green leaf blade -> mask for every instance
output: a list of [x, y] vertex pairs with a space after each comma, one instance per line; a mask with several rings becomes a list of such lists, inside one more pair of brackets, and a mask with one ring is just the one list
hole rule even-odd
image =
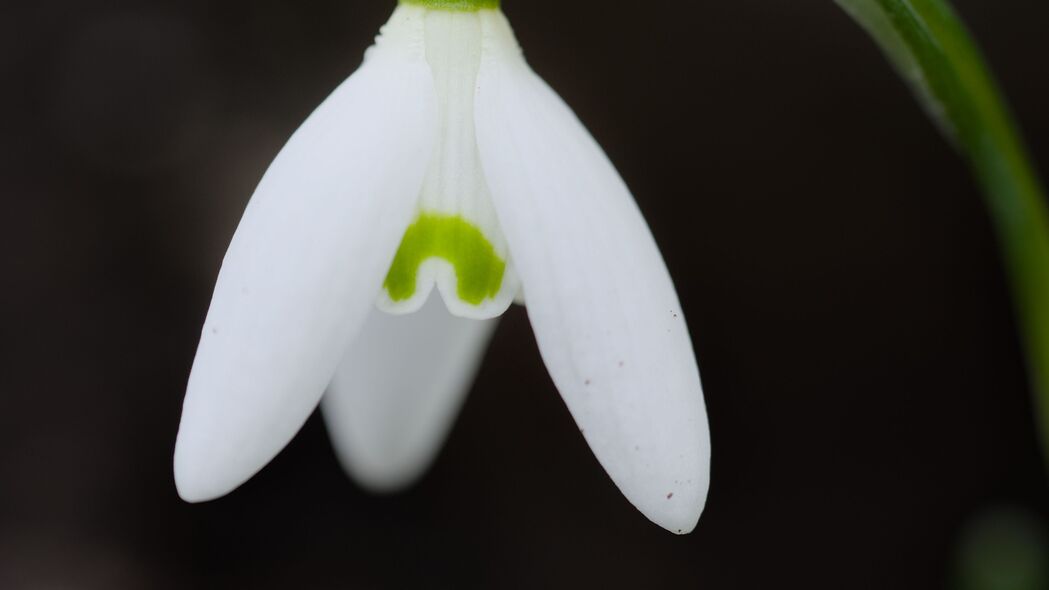
[[873, 37], [943, 131], [967, 159], [982, 190], [998, 238], [1013, 291], [1016, 312], [1025, 347], [1032, 385], [1035, 390], [1045, 458], [1049, 458], [1049, 214], [1043, 189], [1001, 93], [984, 58], [960, 18], [946, 0], [834, 0]]

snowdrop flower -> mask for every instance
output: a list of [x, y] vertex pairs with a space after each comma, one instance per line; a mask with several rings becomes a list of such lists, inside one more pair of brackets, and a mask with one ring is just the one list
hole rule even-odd
[[187, 502], [207, 501], [228, 493], [254, 475], [286, 445], [320, 402], [340, 459], [360, 484], [377, 491], [402, 488], [424, 472], [448, 431], [498, 318], [516, 300], [524, 302], [549, 373], [598, 460], [630, 502], [655, 523], [677, 534], [692, 531], [704, 506], [709, 482], [709, 437], [701, 384], [685, 320], [665, 264], [632, 196], [610, 162], [569, 108], [528, 66], [497, 0], [402, 0], [361, 66], [307, 120], [278, 155], [251, 200], [224, 259], [188, 385], [174, 460], [177, 489]]

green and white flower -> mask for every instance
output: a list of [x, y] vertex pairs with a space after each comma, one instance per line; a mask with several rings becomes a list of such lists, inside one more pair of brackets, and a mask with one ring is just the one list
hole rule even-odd
[[471, 382], [497, 318], [516, 300], [525, 303], [543, 358], [555, 384], [597, 458], [626, 497], [651, 520], [675, 533], [692, 531], [703, 509], [709, 484], [709, 435], [701, 384], [686, 323], [667, 268], [628, 189], [598, 145], [567, 106], [529, 67], [496, 0], [402, 0], [361, 66], [303, 124], [273, 162], [249, 204], [224, 260], [189, 381], [175, 454], [175, 475], [179, 493], [188, 501], [205, 501], [224, 495], [254, 475], [284, 447], [320, 402], [342, 463], [363, 486], [378, 490], [399, 489], [419, 476], [434, 457]]

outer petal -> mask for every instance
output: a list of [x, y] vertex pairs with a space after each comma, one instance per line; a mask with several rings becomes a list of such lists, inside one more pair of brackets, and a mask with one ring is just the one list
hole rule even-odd
[[486, 21], [485, 48], [478, 82], [476, 118], [481, 157], [499, 217], [523, 283], [529, 314], [543, 358], [553, 379], [599, 461], [628, 499], [650, 519], [674, 533], [691, 532], [704, 506], [709, 483], [709, 434], [700, 380], [685, 320], [665, 264], [629, 191], [603, 152], [561, 99], [527, 67], [502, 15], [493, 12]]
[[395, 316], [376, 310], [348, 351], [322, 403], [322, 408], [335, 449], [345, 469], [363, 486], [377, 492], [395, 491], [408, 486], [424, 473], [437, 454], [472, 383], [484, 352], [497, 324], [497, 320], [474, 320], [457, 317], [449, 313], [440, 297], [430, 297], [421, 310], [413, 314]]
[[423, 56], [419, 18], [400, 10], [367, 56], [364, 65], [309, 117], [277, 157], [253, 196], [224, 260], [189, 382], [175, 454], [175, 477], [180, 496], [189, 501], [206, 501], [230, 492], [269, 462], [301, 427], [322, 396], [351, 337], [358, 331], [372, 306], [399, 241], [411, 217], [435, 139], [435, 101], [431, 75]]

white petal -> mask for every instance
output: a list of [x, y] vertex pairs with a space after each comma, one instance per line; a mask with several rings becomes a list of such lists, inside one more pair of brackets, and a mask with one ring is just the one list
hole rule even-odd
[[453, 316], [438, 297], [432, 297], [419, 312], [407, 315], [392, 315], [376, 310], [348, 351], [322, 403], [322, 409], [335, 449], [345, 469], [363, 486], [377, 492], [395, 491], [408, 486], [424, 473], [436, 456], [474, 379], [476, 372], [498, 320], [472, 320]]
[[552, 377], [597, 458], [626, 497], [652, 521], [675, 533], [691, 532], [703, 510], [709, 483], [709, 431], [699, 376], [685, 320], [665, 264], [631, 194], [605, 155], [568, 107], [525, 63], [503, 17], [495, 12], [486, 20], [485, 51], [478, 83], [477, 126], [482, 162], [500, 219], [527, 296], [527, 307], [541, 353]]
[[362, 66], [318, 108], [288, 142], [262, 180], [245, 213], [224, 261], [189, 381], [175, 454], [175, 476], [180, 495], [188, 501], [204, 501], [223, 495], [250, 478], [287, 444], [317, 405], [350, 340], [368, 316], [399, 241], [411, 217], [435, 140], [435, 99], [430, 71], [423, 57], [417, 10], [398, 10]]

